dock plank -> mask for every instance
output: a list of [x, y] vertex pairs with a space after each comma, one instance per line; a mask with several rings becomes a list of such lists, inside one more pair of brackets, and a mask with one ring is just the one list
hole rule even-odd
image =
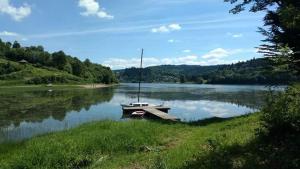
[[[123, 110], [129, 110], [127, 111], [134, 110], [143, 110], [149, 108], [149, 106], [144, 106], [146, 107], [124, 107]], [[151, 107], [151, 108], [160, 110], [162, 110], [160, 109], [165, 110], [163, 109], [168, 110], [171, 108], [160, 106], [155, 106], [157, 107]]]
[[143, 108], [144, 112], [145, 110], [146, 112], [156, 116], [162, 119], [167, 120], [177, 121], [179, 119], [175, 117], [159, 110], [155, 108]]

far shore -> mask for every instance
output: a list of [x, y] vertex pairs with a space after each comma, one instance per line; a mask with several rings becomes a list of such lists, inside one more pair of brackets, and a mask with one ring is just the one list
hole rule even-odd
[[118, 85], [119, 84], [57, 84], [49, 85], [43, 84], [45, 85], [16, 85], [4, 86], [0, 86], [0, 88], [50, 88], [48, 89], [55, 88], [75, 88], [92, 89], [103, 88], [110, 87]]
[[[88, 89], [102, 88], [111, 87], [119, 84], [87, 84], [85, 85], [77, 85], [80, 87]], [[77, 86], [76, 84], [75, 86]]]

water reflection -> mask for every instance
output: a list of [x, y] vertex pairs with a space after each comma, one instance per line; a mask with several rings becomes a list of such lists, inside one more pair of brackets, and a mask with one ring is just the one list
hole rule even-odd
[[214, 117], [226, 118], [229, 117], [238, 116], [256, 111], [256, 109], [253, 109], [245, 106], [241, 106], [234, 104], [215, 101], [202, 100], [200, 101], [195, 101], [177, 102], [179, 101], [165, 103], [173, 108], [175, 108], [175, 109], [171, 114], [182, 119], [184, 121], [195, 121], [201, 119], [209, 118]]
[[[1, 90], [0, 95], [0, 142], [11, 140], [20, 140], [44, 133], [61, 130], [70, 128], [86, 122], [104, 119], [118, 120], [120, 115], [117, 111], [113, 112], [109, 104], [101, 105], [104, 103], [109, 103], [113, 97], [114, 89], [112, 88], [104, 88], [106, 89], [88, 90], [54, 90], [53, 92], [49, 92], [46, 90], [5, 90]], [[105, 111], [110, 111], [110, 115]]]
[[[143, 84], [141, 95], [146, 98], [158, 99], [162, 102], [173, 101], [193, 101], [206, 100], [224, 102], [234, 104], [241, 106], [245, 106], [250, 108], [257, 109], [263, 105], [267, 92], [272, 89], [278, 91], [284, 90], [285, 86], [279, 86], [271, 88], [267, 86], [245, 85], [196, 85], [192, 84], [188, 85], [176, 84]], [[117, 92], [126, 94], [127, 98], [136, 98], [137, 84], [123, 84], [122, 87], [117, 89]]]
[[[55, 90], [51, 93], [46, 90], [28, 89], [7, 90], [1, 89], [0, 94], [0, 142], [15, 140], [20, 140], [40, 134], [71, 128], [87, 122], [107, 119], [112, 120], [122, 120], [122, 113], [120, 103], [127, 103], [136, 101], [137, 97], [137, 84], [123, 84], [117, 87], [111, 88], [86, 90], [84, 89]], [[142, 90], [142, 101], [157, 104], [163, 104], [172, 108], [170, 113], [184, 121], [192, 121], [212, 117], [230, 117], [252, 112], [257, 110], [262, 104], [268, 88], [263, 86], [233, 86], [211, 85], [189, 85], [167, 84], [144, 84]], [[276, 89], [281, 90], [282, 88]]]
[[79, 112], [83, 109], [88, 111], [92, 105], [108, 102], [112, 99], [114, 93], [113, 88], [105, 88], [107, 89], [91, 90], [56, 90], [52, 92], [48, 92], [47, 90], [21, 91], [9, 90], [0, 92], [0, 126], [10, 125], [11, 123], [17, 126], [23, 121], [38, 122], [42, 121], [50, 116], [57, 120], [63, 120], [68, 112], [73, 111]]
[[41, 134], [46, 133], [63, 130], [75, 127], [83, 123], [89, 122], [106, 119], [113, 120], [120, 120], [121, 115], [120, 111], [111, 111], [109, 114], [104, 112], [110, 109], [109, 105], [104, 106], [98, 105], [96, 106], [91, 106], [89, 110], [82, 109], [80, 112], [74, 111], [68, 112], [65, 116], [63, 120], [58, 120], [50, 116], [47, 118], [40, 121], [23, 121], [17, 125], [12, 124], [7, 127], [2, 127], [0, 134], [0, 142], [8, 140], [20, 140]]

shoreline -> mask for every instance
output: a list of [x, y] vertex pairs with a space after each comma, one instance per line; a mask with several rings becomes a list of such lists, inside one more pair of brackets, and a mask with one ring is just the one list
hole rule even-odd
[[[92, 89], [103, 88], [112, 87], [117, 85], [119, 84], [87, 84], [85, 85], [77, 85], [80, 87], [87, 89]], [[76, 84], [75, 86], [77, 86]]]
[[120, 84], [55, 84], [51, 86], [43, 85], [18, 85], [4, 86], [0, 86], [0, 88], [6, 89], [17, 88], [50, 88], [48, 89], [55, 88], [65, 88], [70, 87], [70, 88], [87, 89], [95, 89], [111, 87], [119, 85]]

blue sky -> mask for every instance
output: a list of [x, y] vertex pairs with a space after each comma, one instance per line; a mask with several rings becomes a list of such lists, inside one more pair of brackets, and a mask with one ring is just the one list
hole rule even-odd
[[238, 15], [228, 14], [232, 6], [220, 0], [53, 0], [49, 1], [35, 0], [0, 0], [0, 38], [6, 41], [18, 40], [24, 46], [37, 45], [43, 45], [45, 49], [51, 52], [62, 50], [71, 55], [82, 59], [88, 58], [93, 62], [100, 63], [115, 69], [134, 66], [138, 66], [139, 57], [141, 48], [145, 48], [145, 66], [168, 64], [177, 64], [211, 65], [236, 62], [262, 56], [254, 50], [261, 42], [263, 38], [257, 31], [257, 27], [262, 26], [263, 13], [254, 13], [244, 12]]

